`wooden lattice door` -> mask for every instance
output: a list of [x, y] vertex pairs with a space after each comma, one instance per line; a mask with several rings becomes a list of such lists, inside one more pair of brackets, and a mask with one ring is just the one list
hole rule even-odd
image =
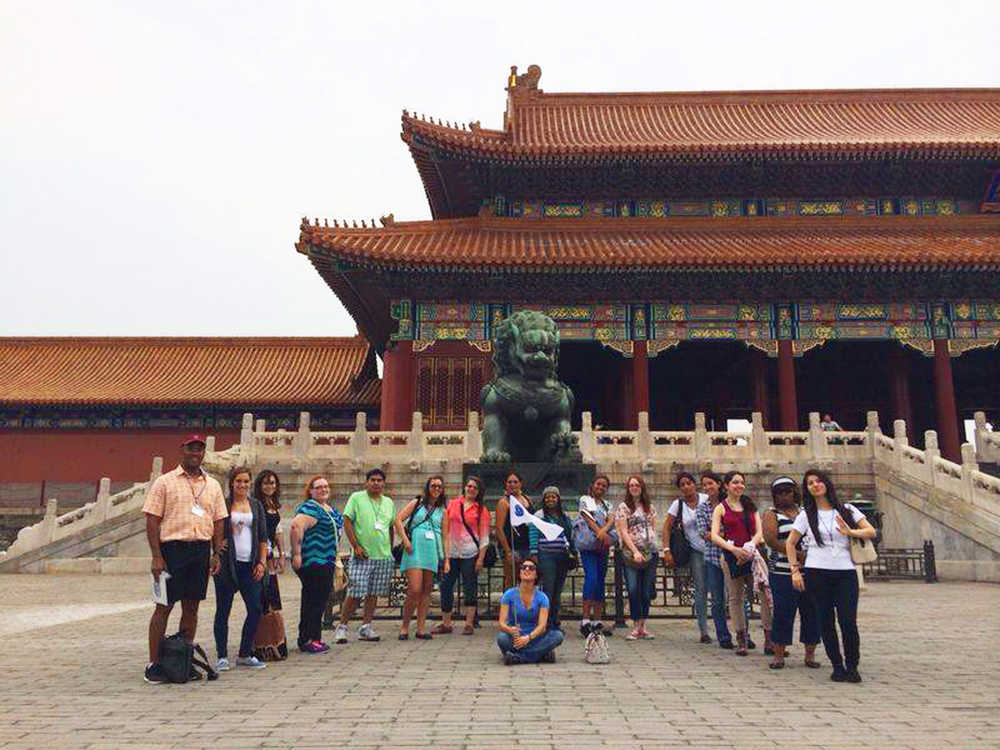
[[454, 430], [467, 428], [467, 416], [469, 411], [479, 411], [479, 395], [490, 374], [490, 360], [482, 356], [432, 356], [417, 357], [416, 408], [422, 413], [424, 428], [431, 430]]

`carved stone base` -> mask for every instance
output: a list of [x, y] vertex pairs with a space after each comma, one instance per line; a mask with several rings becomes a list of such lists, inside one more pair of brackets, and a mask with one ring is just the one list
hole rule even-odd
[[536, 503], [540, 503], [542, 490], [547, 486], [552, 485], [559, 487], [565, 509], [576, 511], [576, 501], [579, 496], [588, 492], [596, 472], [596, 465], [592, 463], [521, 462], [514, 465], [503, 464], [463, 463], [463, 485], [470, 475], [478, 476], [486, 485], [486, 497], [489, 508], [493, 508], [497, 500], [504, 492], [504, 483], [511, 470], [516, 471], [522, 480], [522, 491]]

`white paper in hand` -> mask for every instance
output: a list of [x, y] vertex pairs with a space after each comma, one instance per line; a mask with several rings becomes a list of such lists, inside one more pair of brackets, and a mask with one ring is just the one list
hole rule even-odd
[[167, 582], [172, 576], [164, 569], [158, 578], [150, 574], [151, 580], [152, 599], [154, 603], [161, 604], [165, 606], [168, 605], [167, 586]]

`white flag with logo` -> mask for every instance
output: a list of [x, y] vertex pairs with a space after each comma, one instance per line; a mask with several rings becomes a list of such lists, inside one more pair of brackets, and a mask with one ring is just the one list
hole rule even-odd
[[514, 527], [523, 525], [532, 524], [540, 531], [547, 540], [552, 541], [558, 538], [565, 531], [561, 525], [549, 522], [529, 512], [517, 498], [509, 495], [511, 525]]

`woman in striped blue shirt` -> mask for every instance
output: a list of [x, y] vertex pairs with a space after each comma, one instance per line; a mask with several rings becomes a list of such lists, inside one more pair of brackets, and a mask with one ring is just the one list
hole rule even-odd
[[560, 490], [555, 486], [547, 486], [543, 493], [543, 507], [535, 514], [544, 520], [562, 527], [563, 531], [558, 537], [552, 540], [543, 537], [534, 524], [529, 526], [529, 538], [530, 554], [537, 562], [542, 581], [542, 587], [549, 600], [550, 611], [548, 621], [549, 629], [561, 629], [559, 617], [561, 595], [570, 566], [570, 559], [576, 555], [572, 540], [572, 522], [562, 508]]

